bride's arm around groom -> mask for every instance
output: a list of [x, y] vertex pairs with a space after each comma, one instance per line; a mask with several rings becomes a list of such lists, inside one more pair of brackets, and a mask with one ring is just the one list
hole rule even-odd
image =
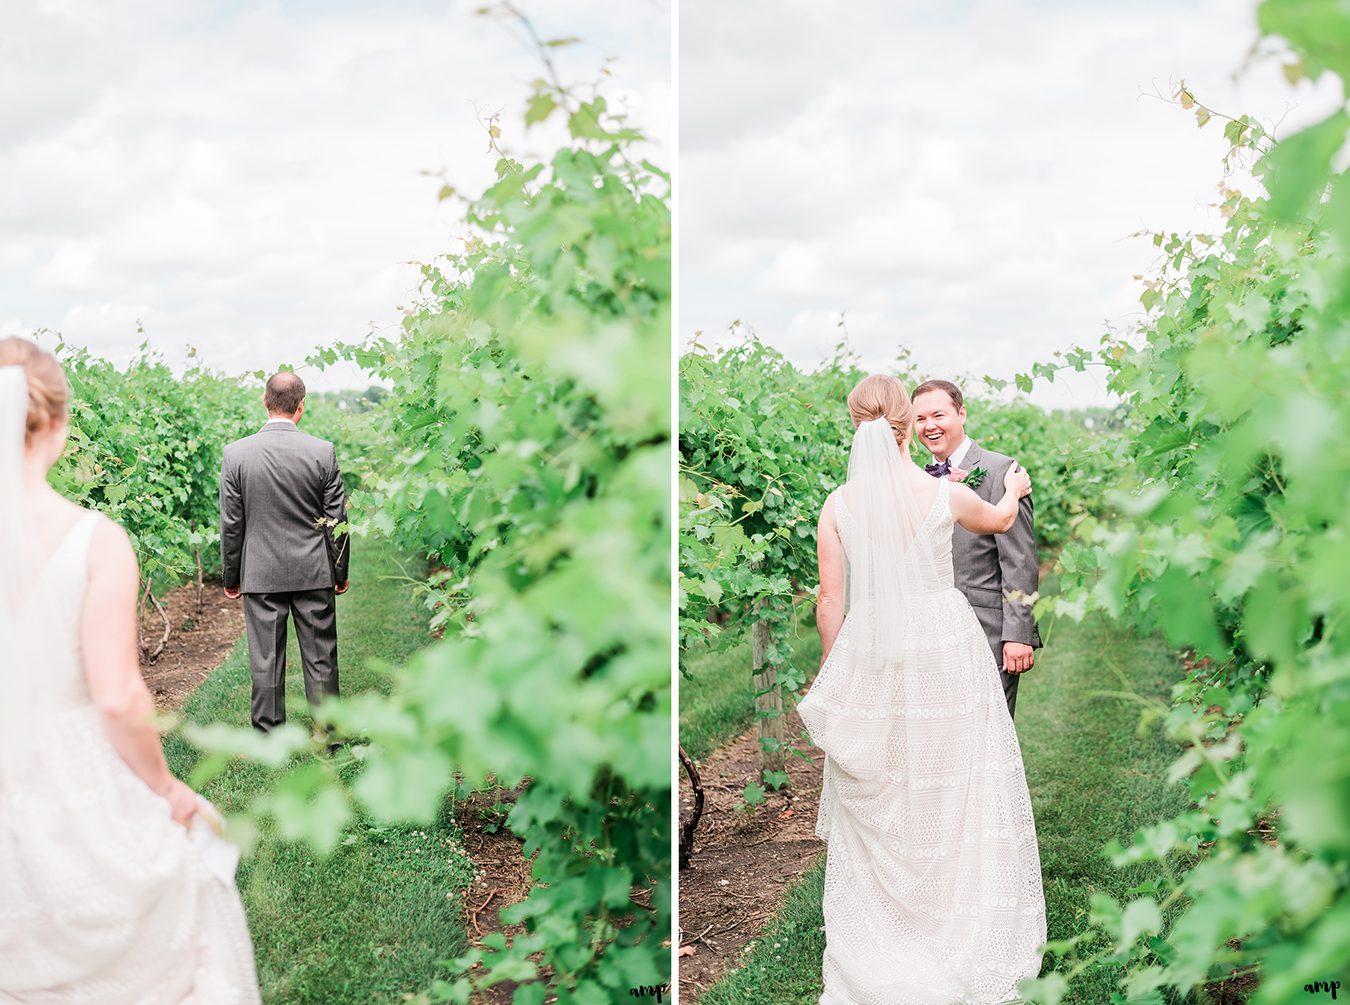
[[[822, 664], [832, 648], [844, 621], [847, 571], [846, 555], [839, 532], [835, 505], [837, 490], [827, 497], [818, 519], [817, 532], [817, 551], [819, 582], [815, 617], [822, 644]], [[1010, 459], [1002, 468], [999, 484], [1003, 485], [1003, 493], [995, 501], [985, 499], [964, 484], [952, 483], [949, 502], [953, 523], [970, 533], [982, 535], [1006, 535], [1018, 525], [1023, 513], [1022, 501], [1029, 497], [1031, 490], [1030, 476], [1017, 462]], [[903, 448], [908, 458], [908, 437]]]

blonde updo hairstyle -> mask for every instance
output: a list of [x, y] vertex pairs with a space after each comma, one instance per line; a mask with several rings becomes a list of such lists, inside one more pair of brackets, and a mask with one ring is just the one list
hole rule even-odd
[[863, 422], [883, 417], [887, 419], [898, 443], [902, 443], [911, 429], [913, 418], [912, 402], [903, 383], [895, 377], [882, 374], [873, 374], [860, 381], [849, 394], [847, 404], [855, 428]]
[[0, 339], [0, 366], [18, 365], [24, 368], [27, 383], [29, 404], [26, 423], [25, 446], [30, 446], [35, 436], [55, 423], [65, 422], [68, 414], [69, 389], [63, 369], [53, 354], [27, 339], [15, 336]]

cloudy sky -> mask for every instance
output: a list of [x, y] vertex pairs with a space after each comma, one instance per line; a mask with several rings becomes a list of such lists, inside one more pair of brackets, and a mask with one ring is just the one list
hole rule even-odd
[[[1152, 243], [1128, 235], [1144, 229], [1218, 230], [1214, 203], [1225, 150], [1220, 120], [1199, 131], [1192, 114], [1154, 97], [1182, 78], [1197, 97], [1222, 113], [1254, 115], [1284, 135], [1324, 114], [1335, 92], [1306, 83], [1291, 89], [1273, 60], [1258, 61], [1236, 78], [1256, 39], [1255, 0], [1141, 0], [1128, 4], [1079, 0], [857, 0], [845, 5], [793, 0], [682, 0], [680, 7], [680, 338], [684, 343], [700, 329], [712, 344], [738, 319], [802, 365], [817, 362], [832, 352], [843, 311], [851, 346], [872, 366], [883, 367], [903, 344], [929, 375], [990, 374], [1006, 378], [1072, 344], [1096, 345], [1108, 322], [1123, 327], [1139, 320], [1138, 281], [1153, 259]], [[1105, 401], [1100, 377], [1086, 376], [1036, 391], [1032, 398], [1050, 406]]]
[[[503, 141], [515, 151], [547, 151], [554, 132], [522, 129], [523, 106], [542, 67], [515, 25], [473, 14], [489, 0], [216, 0], [186, 4], [172, 0], [5, 0], [0, 37], [0, 328], [0, 334], [26, 334], [45, 327], [116, 361], [128, 358], [144, 337], [177, 365], [195, 345], [210, 364], [230, 372], [301, 362], [314, 347], [395, 324], [418, 286], [415, 263], [452, 249], [463, 232], [461, 204], [435, 200], [442, 174], [463, 193], [479, 192], [493, 169], [479, 117], [503, 111]], [[544, 38], [580, 37], [582, 43], [554, 50], [564, 81], [591, 82], [612, 57], [611, 106], [620, 98], [654, 141], [653, 159], [671, 164], [670, 0], [518, 0]], [[311, 388], [364, 383], [358, 373], [305, 371]]]

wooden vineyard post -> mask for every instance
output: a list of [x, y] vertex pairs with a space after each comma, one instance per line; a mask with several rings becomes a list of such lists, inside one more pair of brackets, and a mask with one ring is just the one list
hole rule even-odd
[[[778, 686], [777, 669], [766, 661], [769, 641], [769, 623], [761, 618], [754, 622], [751, 632], [751, 653], [754, 676], [757, 738], [760, 742], [760, 762], [763, 770], [782, 771], [784, 767], [785, 725], [781, 690]], [[764, 742], [767, 738], [772, 750], [765, 750]]]

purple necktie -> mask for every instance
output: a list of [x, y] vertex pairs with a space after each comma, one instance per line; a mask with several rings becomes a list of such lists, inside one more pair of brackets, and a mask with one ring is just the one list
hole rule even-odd
[[950, 474], [951, 468], [949, 461], [944, 461], [940, 463], [924, 465], [926, 472], [935, 477], [941, 478]]

